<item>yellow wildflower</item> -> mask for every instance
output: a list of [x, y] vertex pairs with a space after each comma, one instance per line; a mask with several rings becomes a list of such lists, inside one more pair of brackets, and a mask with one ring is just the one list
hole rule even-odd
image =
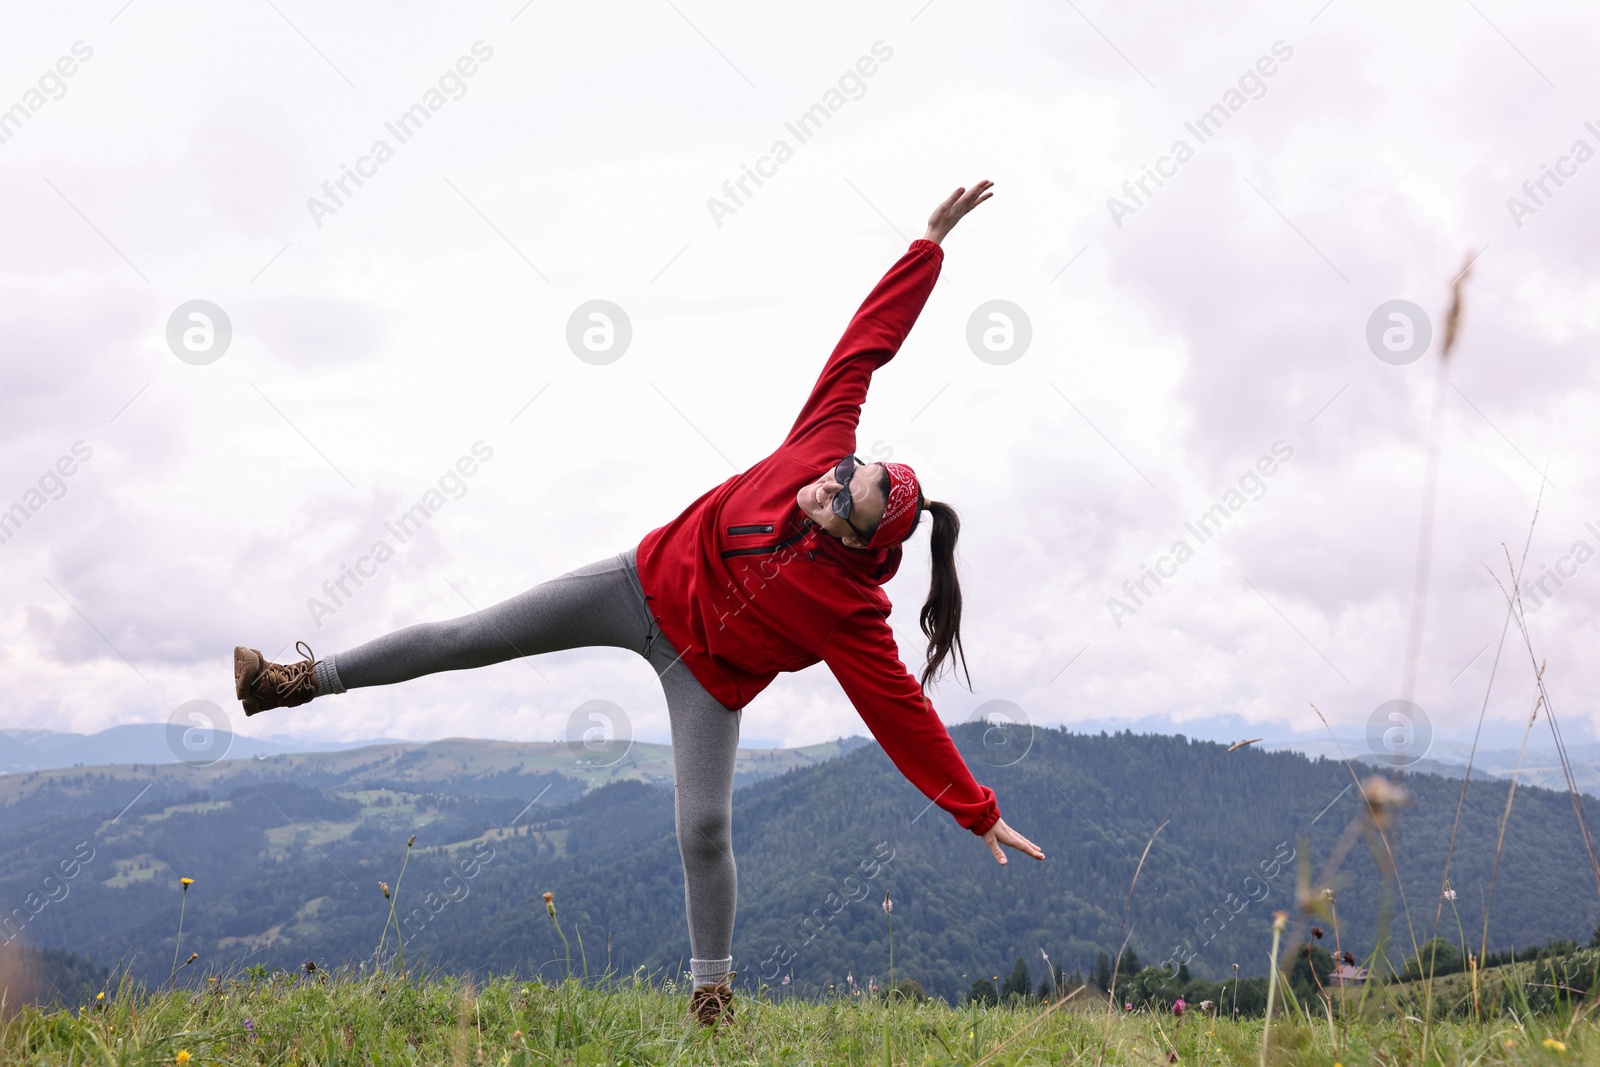
[[192, 1057], [188, 1050], [179, 1050], [175, 1056], [175, 1061], [178, 1067], [188, 1064]]
[[194, 880], [188, 877], [184, 877], [180, 879], [180, 884], [184, 887], [185, 891], [189, 886], [193, 884]]
[[1547, 1038], [1543, 1040], [1542, 1045], [1547, 1050], [1563, 1053], [1567, 1051], [1567, 1045], [1563, 1042], [1554, 1038]]

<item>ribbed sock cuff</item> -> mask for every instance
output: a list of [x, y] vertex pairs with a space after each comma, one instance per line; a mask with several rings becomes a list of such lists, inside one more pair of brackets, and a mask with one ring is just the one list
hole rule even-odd
[[314, 669], [317, 683], [316, 697], [331, 694], [341, 694], [347, 691], [340, 682], [332, 656], [317, 662]]
[[697, 986], [718, 984], [724, 979], [731, 968], [732, 960], [731, 955], [723, 959], [713, 960], [690, 959], [690, 968], [693, 983]]

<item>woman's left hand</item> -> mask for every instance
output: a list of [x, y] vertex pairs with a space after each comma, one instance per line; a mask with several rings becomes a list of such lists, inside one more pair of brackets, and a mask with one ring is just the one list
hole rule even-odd
[[994, 183], [983, 179], [970, 189], [959, 187], [934, 209], [928, 220], [928, 227], [925, 239], [938, 244], [962, 218], [976, 206], [993, 196], [990, 189]]
[[1002, 818], [996, 821], [989, 831], [983, 834], [982, 838], [989, 846], [997, 862], [1003, 865], [1008, 862], [999, 846], [1004, 845], [1014, 848], [1034, 858], [1042, 861], [1046, 857], [1039, 847], [1009, 827]]

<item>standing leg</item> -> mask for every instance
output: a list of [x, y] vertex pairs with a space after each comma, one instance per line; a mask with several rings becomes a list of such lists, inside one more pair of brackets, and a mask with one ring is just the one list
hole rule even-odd
[[731, 944], [737, 898], [737, 875], [732, 836], [732, 788], [742, 711], [727, 708], [710, 695], [679, 660], [667, 639], [658, 634], [649, 658], [661, 678], [669, 710], [675, 779], [675, 814], [677, 835], [684, 871], [686, 907], [690, 937], [692, 981], [696, 987], [720, 984], [732, 968]]

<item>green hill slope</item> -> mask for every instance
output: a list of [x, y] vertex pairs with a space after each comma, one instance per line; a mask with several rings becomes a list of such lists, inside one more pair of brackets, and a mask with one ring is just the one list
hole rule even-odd
[[[201, 952], [200, 968], [370, 959], [388, 911], [377, 881], [395, 885], [410, 833], [419, 835], [397, 897], [407, 954], [458, 971], [562, 974], [565, 953], [538, 896], [553, 890], [577, 967], [677, 971], [688, 950], [670, 784], [641, 772], [593, 789], [527, 753], [476, 754], [473, 742], [452, 742], [425, 756], [358, 751], [178, 774], [158, 769], [43, 786], [0, 779], [29, 818], [4, 821], [0, 900], [22, 905], [21, 938], [163, 978], [174, 952], [180, 876], [191, 876], [182, 950]], [[1128, 910], [1134, 951], [1147, 963], [1181, 955], [1196, 976], [1265, 972], [1272, 910], [1291, 907], [1300, 856], [1320, 867], [1358, 813], [1359, 795], [1344, 764], [1150, 735], [1080, 735], [1039, 728], [1022, 748], [985, 749], [982, 723], [950, 727], [978, 778], [995, 789], [1007, 821], [1046, 850], [1043, 864], [1010, 852], [1005, 866], [904, 780], [876, 745], [757, 781], [735, 793], [735, 846], [741, 881], [734, 949], [740, 983], [792, 974], [795, 989], [889, 974], [888, 920], [880, 901], [892, 892], [895, 972], [953, 1000], [978, 976], [1007, 975], [1018, 956], [1042, 976], [1041, 949], [1070, 971], [1117, 947], [1132, 871], [1164, 817]], [[1518, 789], [1488, 920], [1492, 948], [1590, 935], [1600, 911], [1568, 797], [1536, 788]], [[1395, 847], [1418, 941], [1430, 934], [1460, 781], [1412, 775]], [[1480, 928], [1506, 783], [1471, 785], [1450, 878], [1466, 927]], [[1385, 910], [1385, 887], [1366, 845], [1355, 845], [1337, 881], [1341, 944], [1365, 956]], [[1410, 934], [1396, 906], [1394, 959], [1410, 954]], [[1590, 826], [1600, 826], [1600, 804], [1585, 801]], [[118, 819], [132, 794], [158, 783]]]

